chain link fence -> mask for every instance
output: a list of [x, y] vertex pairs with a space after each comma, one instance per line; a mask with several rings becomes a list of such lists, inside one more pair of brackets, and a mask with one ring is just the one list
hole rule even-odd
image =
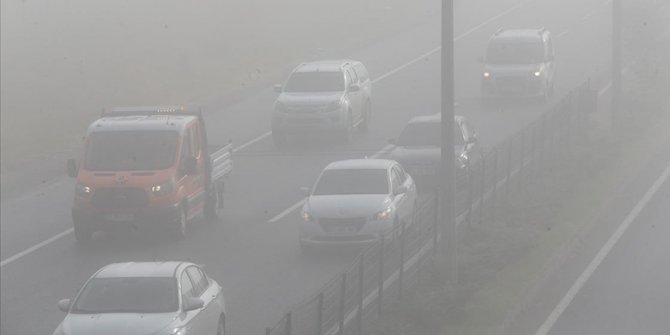
[[[388, 305], [402, 298], [403, 291], [417, 283], [426, 260], [437, 255], [436, 248], [440, 240], [437, 212], [438, 199], [433, 193], [421, 197], [421, 201], [411, 221], [400, 224], [386, 234], [384, 238], [371, 245], [363, 252], [339, 275], [333, 278], [316, 293], [290, 310], [272, 327], [266, 329], [266, 335], [330, 335], [361, 334], [370, 321], [380, 317]], [[456, 189], [457, 226], [466, 223], [482, 223], [496, 218], [496, 208], [501, 197], [506, 198], [522, 189], [526, 184], [531, 183], [542, 173], [551, 172], [552, 165], [571, 151], [574, 145], [587, 139], [588, 114], [597, 108], [597, 95], [587, 80], [541, 116], [507, 139], [484, 154], [483, 159], [474, 161], [466, 177]]]

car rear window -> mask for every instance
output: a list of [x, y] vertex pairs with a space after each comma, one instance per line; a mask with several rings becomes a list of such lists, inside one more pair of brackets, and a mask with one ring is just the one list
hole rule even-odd
[[285, 92], [340, 92], [344, 90], [344, 77], [342, 72], [295, 72], [290, 77], [284, 89]]
[[85, 314], [110, 313], [162, 313], [178, 311], [178, 292], [176, 279], [167, 277], [124, 277], [122, 278], [95, 278], [89, 281], [73, 305], [72, 313]]
[[357, 194], [389, 194], [389, 188], [387, 169], [334, 169], [324, 171], [315, 188], [313, 195], [334, 195]]

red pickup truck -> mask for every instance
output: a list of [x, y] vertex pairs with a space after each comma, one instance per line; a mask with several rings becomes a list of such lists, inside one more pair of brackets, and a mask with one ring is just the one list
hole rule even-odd
[[202, 113], [188, 111], [181, 107], [126, 107], [104, 111], [101, 117], [90, 125], [84, 140], [83, 151], [78, 162], [71, 158], [67, 163], [68, 175], [77, 179], [72, 214], [75, 237], [79, 243], [88, 243], [94, 231], [112, 230], [125, 225], [157, 225], [168, 229], [179, 238], [183, 238], [190, 220], [202, 214], [211, 219], [217, 218], [223, 205], [224, 180], [232, 170], [232, 143], [212, 150], [208, 147], [206, 131]]

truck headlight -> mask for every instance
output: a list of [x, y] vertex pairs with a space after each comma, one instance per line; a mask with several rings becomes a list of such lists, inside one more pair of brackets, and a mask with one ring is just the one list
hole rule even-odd
[[92, 194], [92, 190], [91, 187], [84, 185], [80, 183], [77, 183], [75, 187], [75, 193], [79, 196], [84, 197], [88, 197]]
[[535, 71], [533, 74], [535, 77], [540, 77], [542, 73], [542, 71], [540, 70]]
[[170, 194], [174, 189], [174, 182], [171, 180], [162, 184], [156, 185], [151, 188], [152, 193], [156, 196], [164, 196]]
[[390, 217], [393, 210], [394, 209], [390, 206], [389, 206], [384, 209], [378, 212], [374, 215], [375, 220], [385, 220], [389, 218]]

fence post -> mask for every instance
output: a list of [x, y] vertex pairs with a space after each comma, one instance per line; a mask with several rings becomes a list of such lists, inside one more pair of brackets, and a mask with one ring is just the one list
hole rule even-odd
[[507, 142], [507, 170], [505, 182], [505, 195], [506, 203], [509, 199], [511, 183], [511, 167], [512, 157], [513, 137], [510, 137]]
[[363, 303], [364, 291], [364, 254], [361, 253], [359, 263], [359, 278], [358, 287], [359, 285], [358, 294], [358, 316], [357, 320], [358, 324], [357, 323], [358, 335], [362, 334]]
[[495, 147], [493, 153], [493, 173], [492, 171], [493, 177], [493, 185], [491, 203], [492, 212], [491, 215], [492, 221], [493, 219], [495, 223], [496, 210], [497, 192], [497, 187], [498, 181], [497, 176], [498, 154], [498, 147]]
[[322, 331], [323, 327], [322, 322], [323, 324], [323, 311], [324, 293], [320, 292], [318, 296], [317, 317], [317, 331], [316, 335], [322, 335]]
[[525, 161], [525, 129], [522, 129], [520, 133], [520, 151], [521, 155], [520, 164], [518, 172], [518, 188], [519, 192], [522, 190], [523, 186], [523, 177]]
[[404, 222], [401, 222], [400, 247], [400, 267], [398, 280], [399, 290], [399, 299], [403, 298], [402, 297], [403, 273], [404, 275], [404, 260], [405, 238], [405, 226]]
[[383, 293], [384, 275], [384, 248], [385, 236], [382, 236], [380, 242], [379, 268], [378, 289], [378, 295], [377, 299], [378, 303], [378, 318], [381, 318], [382, 314], [382, 297]]
[[437, 256], [438, 252], [438, 247], [439, 227], [438, 222], [439, 212], [438, 214], [439, 208], [439, 198], [437, 193], [436, 191], [434, 198], [434, 213], [435, 215], [433, 221], [433, 248], [432, 252], [433, 256], [433, 260], [435, 260]]
[[528, 179], [531, 184], [534, 180], [534, 177], [537, 169], [536, 154], [536, 145], [538, 134], [538, 129], [537, 122], [533, 122], [532, 125], [531, 144], [530, 167], [529, 165], [530, 170], [528, 174]]
[[287, 335], [291, 335], [292, 333], [292, 312], [288, 312], [286, 316], [287, 320], [286, 325], [286, 333]]
[[342, 335], [343, 333], [344, 335], [344, 324], [345, 312], [346, 290], [346, 271], [342, 274], [341, 287], [340, 297], [339, 316], [339, 325], [338, 334]]
[[468, 200], [467, 209], [467, 220], [470, 225], [472, 222], [473, 202], [474, 195], [473, 184], [473, 180], [472, 173], [468, 167], [468, 170], [465, 177], [468, 185], [468, 196], [467, 202]]
[[481, 168], [480, 197], [480, 203], [479, 214], [478, 223], [481, 224], [483, 220], [483, 215], [485, 199], [486, 174], [486, 163], [485, 165], [486, 160], [484, 156], [480, 162], [481, 166]]

